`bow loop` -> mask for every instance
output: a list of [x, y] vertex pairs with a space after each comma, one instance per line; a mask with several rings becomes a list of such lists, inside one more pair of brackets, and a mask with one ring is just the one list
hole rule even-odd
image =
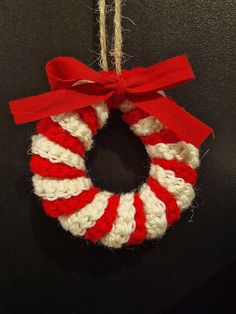
[[181, 85], [194, 79], [195, 77], [193, 71], [186, 55], [180, 55], [149, 67], [141, 69], [140, 71], [127, 79], [127, 84], [130, 90], [132, 90], [132, 94], [140, 94], [147, 93], [155, 91], [165, 90]]
[[50, 86], [52, 90], [64, 88], [69, 88], [77, 82], [80, 81], [88, 81], [97, 83], [103, 85], [109, 84], [112, 82], [109, 78], [102, 75], [84, 64], [78, 60], [71, 57], [57, 57], [48, 62], [46, 66], [46, 71], [48, 78]]

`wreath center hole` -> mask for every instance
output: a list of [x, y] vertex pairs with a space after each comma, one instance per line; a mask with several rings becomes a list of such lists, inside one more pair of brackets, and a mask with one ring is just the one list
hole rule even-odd
[[130, 130], [128, 125], [121, 118], [122, 113], [118, 110], [111, 110], [107, 124], [94, 138], [94, 144], [91, 150], [86, 155], [85, 163], [88, 171], [88, 175], [91, 179], [94, 185], [100, 189], [109, 191], [115, 193], [124, 193], [137, 190], [147, 180], [150, 167], [150, 161], [144, 146], [138, 137]]

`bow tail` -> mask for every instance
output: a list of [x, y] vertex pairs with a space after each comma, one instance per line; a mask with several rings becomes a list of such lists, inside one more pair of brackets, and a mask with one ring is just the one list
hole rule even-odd
[[79, 109], [103, 102], [107, 100], [111, 95], [113, 93], [102, 94], [98, 95], [81, 93], [77, 91], [69, 89], [60, 89], [44, 93], [39, 95], [13, 101], [9, 102], [11, 113], [13, 114], [15, 123], [18, 124], [35, 121], [44, 118], [58, 114], [67, 112]]
[[132, 97], [129, 100], [142, 110], [148, 113], [153, 116], [159, 120], [167, 127], [175, 132], [178, 137], [182, 140], [192, 144], [196, 147], [199, 147], [206, 138], [211, 134], [213, 134], [213, 129], [209, 127], [205, 124], [193, 116], [178, 105], [169, 97], [158, 96], [152, 98], [141, 101]]

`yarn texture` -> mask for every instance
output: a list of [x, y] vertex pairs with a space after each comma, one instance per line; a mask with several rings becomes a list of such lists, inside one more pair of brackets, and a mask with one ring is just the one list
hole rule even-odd
[[37, 135], [32, 136], [32, 145], [31, 150], [33, 155], [30, 162], [30, 167], [33, 174], [34, 193], [42, 198], [42, 202], [45, 213], [50, 216], [58, 219], [62, 227], [73, 235], [83, 237], [90, 241], [99, 243], [112, 248], [119, 248], [125, 245], [141, 244], [144, 240], [160, 238], [164, 235], [167, 228], [180, 219], [180, 214], [190, 206], [195, 196], [193, 186], [196, 181], [197, 175], [195, 170], [199, 164], [199, 150], [194, 145], [181, 140], [174, 132], [167, 128], [157, 119], [138, 108], [129, 101], [125, 101], [118, 106], [123, 113], [122, 118], [143, 143], [150, 158], [150, 172], [147, 180], [138, 191], [120, 194], [115, 194], [107, 191], [103, 191], [96, 187], [88, 176], [85, 166], [85, 153], [89, 151], [94, 143], [93, 137], [107, 122], [110, 110], [105, 102], [97, 104], [90, 107], [56, 115], [40, 120], [37, 125]]

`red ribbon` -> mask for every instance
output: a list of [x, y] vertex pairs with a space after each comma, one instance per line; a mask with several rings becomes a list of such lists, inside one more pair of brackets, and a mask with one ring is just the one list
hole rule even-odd
[[163, 96], [157, 91], [168, 89], [177, 86], [194, 79], [194, 75], [187, 57], [185, 55], [181, 55], [146, 68], [139, 68], [128, 71], [122, 71], [120, 77], [113, 72], [98, 72], [90, 68], [74, 58], [66, 57], [58, 57], [48, 62], [46, 66], [46, 71], [52, 91], [35, 96], [10, 102], [10, 108], [16, 124], [38, 120], [47, 117], [97, 104], [103, 101], [108, 102], [110, 107], [115, 107], [125, 99], [132, 102], [133, 104], [159, 120], [167, 127], [175, 132], [181, 140], [191, 143], [197, 147], [206, 139], [213, 130], [187, 112], [174, 102], [172, 98]]

